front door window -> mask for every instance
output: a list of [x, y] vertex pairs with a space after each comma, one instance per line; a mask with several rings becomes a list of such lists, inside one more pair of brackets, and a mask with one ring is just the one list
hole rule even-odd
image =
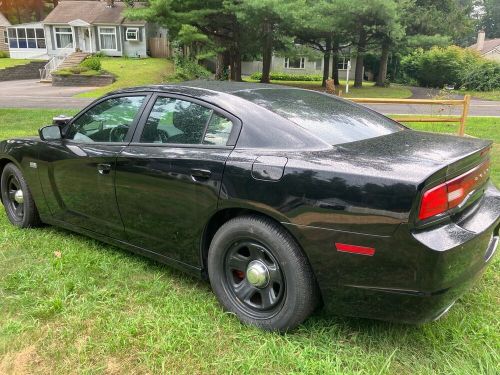
[[138, 115], [139, 111], [145, 101], [145, 96], [132, 96], [128, 97], [119, 97], [107, 99], [91, 108], [73, 122], [67, 130], [65, 134], [65, 138], [79, 143], [110, 142], [124, 142], [125, 138]]

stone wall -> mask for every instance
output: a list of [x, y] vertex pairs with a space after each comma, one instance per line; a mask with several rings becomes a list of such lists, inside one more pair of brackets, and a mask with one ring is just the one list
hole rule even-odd
[[34, 61], [27, 64], [10, 67], [4, 69], [0, 69], [0, 81], [22, 80], [33, 79], [40, 79], [40, 70], [46, 65], [46, 61]]
[[70, 75], [52, 75], [52, 86], [70, 86], [89, 87], [106, 86], [112, 84], [115, 80], [114, 76], [110, 75], [91, 76], [78, 74], [74, 74]]

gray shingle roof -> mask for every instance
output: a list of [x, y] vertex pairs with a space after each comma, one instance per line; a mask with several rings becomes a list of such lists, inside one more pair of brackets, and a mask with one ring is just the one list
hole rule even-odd
[[4, 27], [12, 25], [10, 23], [2, 13], [0, 11], [0, 27]]
[[[497, 39], [492, 39], [486, 40], [485, 39], [483, 48], [479, 51], [477, 51], [483, 55], [493, 50], [498, 47], [500, 47], [500, 38], [495, 38]], [[477, 43], [472, 45], [468, 48], [475, 50], [477, 50]]]
[[[86, 1], [67, 1], [59, 1], [59, 5], [45, 18], [44, 23], [49, 24], [64, 24], [79, 19], [91, 24], [114, 24], [118, 25], [127, 21], [123, 13], [126, 8], [126, 4], [121, 2], [115, 2], [114, 7], [107, 7], [106, 2], [85, 0]], [[145, 24], [145, 21], [130, 21], [136, 24]]]

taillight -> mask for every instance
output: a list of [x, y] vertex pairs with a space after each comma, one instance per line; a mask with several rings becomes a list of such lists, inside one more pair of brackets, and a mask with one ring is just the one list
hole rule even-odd
[[444, 212], [461, 204], [466, 199], [468, 195], [485, 182], [489, 176], [490, 161], [488, 160], [471, 170], [442, 184], [427, 190], [423, 195], [418, 216], [421, 221]]

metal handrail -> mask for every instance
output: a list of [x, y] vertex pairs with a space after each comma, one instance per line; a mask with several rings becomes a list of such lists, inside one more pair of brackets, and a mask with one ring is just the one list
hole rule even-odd
[[53, 56], [44, 67], [45, 68], [40, 69], [40, 77], [41, 81], [48, 80], [52, 79], [52, 72], [56, 70], [61, 64], [63, 64], [66, 59], [73, 51], [73, 43], [69, 43], [68, 45], [62, 48], [63, 52], [62, 54]]

